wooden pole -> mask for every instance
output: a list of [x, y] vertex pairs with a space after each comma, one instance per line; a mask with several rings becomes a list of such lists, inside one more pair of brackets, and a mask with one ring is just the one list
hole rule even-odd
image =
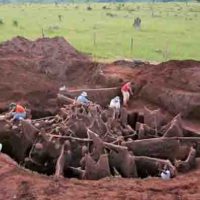
[[133, 37], [131, 37], [130, 44], [130, 50], [132, 54], [133, 48]]
[[94, 32], [93, 35], [93, 45], [96, 46], [96, 32]]

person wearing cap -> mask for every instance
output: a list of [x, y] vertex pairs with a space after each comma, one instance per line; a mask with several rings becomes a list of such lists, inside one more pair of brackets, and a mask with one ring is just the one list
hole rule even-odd
[[109, 107], [114, 109], [113, 118], [118, 118], [120, 114], [120, 97], [118, 96], [114, 97], [116, 98], [111, 99]]
[[24, 107], [20, 105], [15, 103], [12, 103], [9, 105], [10, 113], [13, 117], [11, 120], [12, 121], [25, 119], [26, 117], [26, 111]]
[[169, 180], [171, 177], [171, 173], [167, 166], [164, 166], [164, 168], [161, 173], [161, 178], [164, 180]]
[[120, 109], [120, 97], [118, 96], [114, 97], [116, 98], [111, 99], [109, 107], [111, 108]]
[[128, 82], [121, 87], [121, 91], [123, 96], [123, 105], [126, 106], [127, 106], [128, 100], [129, 102], [130, 95], [133, 95], [132, 86], [131, 82]]
[[78, 96], [77, 101], [78, 102], [84, 105], [89, 105], [90, 102], [87, 97], [87, 95], [88, 97], [87, 92], [83, 92], [79, 95], [81, 96]]

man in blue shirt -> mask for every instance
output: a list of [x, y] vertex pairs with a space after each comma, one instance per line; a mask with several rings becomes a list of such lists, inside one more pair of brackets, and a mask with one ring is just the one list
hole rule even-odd
[[87, 93], [86, 92], [82, 92], [80, 96], [78, 96], [77, 101], [78, 102], [84, 105], [89, 105], [90, 102], [87, 98]]

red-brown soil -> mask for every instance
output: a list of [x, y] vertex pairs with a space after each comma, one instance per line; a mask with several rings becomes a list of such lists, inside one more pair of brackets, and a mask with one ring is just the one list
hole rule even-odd
[[[56, 111], [56, 95], [60, 86], [65, 85], [70, 88], [95, 88], [116, 86], [120, 86], [122, 82], [129, 80], [134, 80], [137, 94], [131, 101], [129, 107], [130, 110], [138, 109], [142, 111], [144, 105], [154, 109], [159, 107], [170, 115], [174, 115], [181, 112], [184, 118], [186, 125], [199, 130], [200, 104], [200, 61], [170, 61], [156, 65], [144, 64], [137, 66], [129, 62], [123, 62], [107, 64], [101, 64], [95, 63], [87, 56], [77, 51], [67, 42], [62, 38], [57, 38], [49, 39], [45, 38], [34, 41], [30, 41], [19, 37], [0, 45], [0, 111], [4, 111], [10, 102], [15, 101], [22, 103], [36, 112], [38, 116], [46, 115]], [[16, 199], [21, 200], [42, 199], [46, 200], [53, 199], [59, 200], [76, 198], [77, 199], [116, 199], [167, 200], [196, 200], [200, 199], [199, 170], [193, 171], [175, 178], [169, 181], [163, 181], [158, 178], [150, 178], [142, 180], [136, 179], [107, 178], [99, 181], [81, 181], [74, 179], [62, 179], [56, 180], [51, 177], [42, 176], [22, 169], [12, 163], [1, 153], [0, 158], [0, 199]]]
[[21, 37], [17, 37], [9, 41], [5, 42], [0, 45], [0, 69], [1, 73], [0, 84], [0, 110], [4, 110], [8, 103], [13, 101], [17, 101], [29, 107], [33, 110], [45, 112], [46, 111], [50, 112], [55, 111], [55, 98], [59, 87], [63, 85], [70, 86], [79, 86], [88, 83], [89, 78], [88, 73], [93, 71], [95, 64], [91, 62], [87, 56], [77, 51], [66, 41], [62, 38], [55, 38], [51, 39], [45, 38], [34, 41], [30, 41]]
[[0, 110], [4, 110], [8, 103], [12, 101], [17, 101], [38, 112], [50, 112], [55, 111], [56, 105], [55, 98], [60, 86], [65, 85], [70, 88], [96, 88], [103, 87], [120, 86], [122, 82], [129, 80], [133, 80], [138, 88], [138, 94], [139, 98], [152, 104], [156, 104], [174, 115], [182, 111], [183, 116], [191, 118], [199, 118], [200, 101], [200, 97], [199, 93], [200, 89], [200, 74], [199, 70], [200, 62], [196, 61], [171, 61], [157, 65], [143, 64], [138, 66], [130, 62], [115, 62], [111, 64], [100, 64], [92, 62], [89, 57], [77, 51], [66, 41], [62, 38], [57, 37], [52, 39], [45, 38], [34, 41], [30, 41], [24, 38], [17, 37], [0, 45], [0, 68], [1, 72], [0, 87]]
[[[107, 65], [104, 71], [108, 76], [112, 76], [119, 77], [125, 80], [133, 80], [135, 83], [136, 90], [138, 90], [137, 94], [139, 94], [133, 98], [137, 100], [137, 96], [140, 102], [141, 99], [146, 102], [166, 110], [172, 114], [182, 113], [182, 117], [183, 116], [190, 119], [199, 119], [200, 97], [200, 70], [199, 72], [200, 62], [198, 61], [187, 60], [189, 61], [170, 61], [156, 65], [144, 64], [139, 66], [135, 66], [131, 63], [124, 65], [115, 65], [111, 64]], [[132, 103], [134, 104], [134, 99]]]
[[97, 199], [101, 200], [120, 199], [143, 200], [196, 200], [200, 199], [200, 190], [199, 179], [200, 171], [198, 170], [191, 172], [186, 175], [181, 175], [172, 180], [166, 181], [157, 178], [135, 179], [109, 178], [102, 179], [98, 181], [82, 181], [75, 179], [55, 179], [52, 177], [48, 177], [29, 172], [20, 168], [15, 164], [9, 158], [2, 153], [0, 156], [0, 189], [1, 187], [0, 199], [35, 200], [47, 200], [54, 199], [58, 200], [83, 199], [90, 199], [92, 200]]

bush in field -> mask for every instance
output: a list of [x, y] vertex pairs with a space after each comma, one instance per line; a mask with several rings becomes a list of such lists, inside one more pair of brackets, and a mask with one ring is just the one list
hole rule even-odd
[[0, 18], [0, 25], [3, 25], [4, 23], [3, 19]]
[[58, 18], [61, 23], [62, 20], [62, 15], [58, 15]]
[[105, 10], [108, 9], [107, 6], [106, 7], [105, 5], [101, 8]]
[[13, 25], [17, 27], [18, 25], [18, 21], [17, 20], [13, 20]]
[[92, 7], [88, 6], [87, 9], [88, 10], [92, 10]]
[[110, 13], [106, 13], [106, 16], [112, 17], [116, 17], [118, 15]]

